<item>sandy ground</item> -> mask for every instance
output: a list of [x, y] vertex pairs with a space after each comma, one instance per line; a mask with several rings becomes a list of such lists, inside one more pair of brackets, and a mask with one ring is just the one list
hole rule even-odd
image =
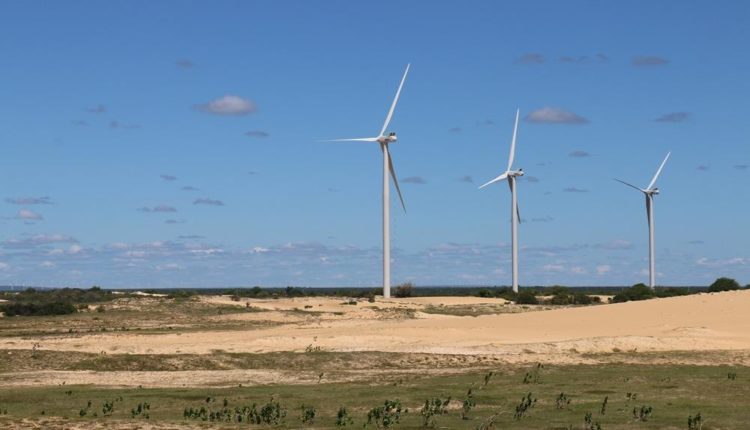
[[[330, 351], [385, 351], [451, 354], [490, 354], [511, 357], [529, 355], [564, 355], [572, 350], [576, 354], [610, 352], [614, 350], [633, 351], [710, 350], [750, 350], [750, 290], [605, 305], [523, 313], [462, 317], [415, 312], [416, 318], [375, 319], [369, 317], [373, 312], [370, 306], [418, 309], [425, 306], [487, 303], [488, 299], [465, 297], [438, 297], [383, 301], [372, 304], [362, 300], [357, 306], [343, 305], [340, 298], [310, 298], [250, 301], [251, 305], [266, 309], [301, 309], [311, 305], [310, 311], [337, 312], [346, 307], [346, 314], [332, 319], [319, 318], [300, 321], [298, 317], [290, 317], [287, 324], [237, 331], [198, 331], [158, 334], [139, 334], [130, 332], [86, 334], [75, 337], [5, 338], [0, 340], [0, 349], [29, 349], [38, 342], [42, 349], [104, 353], [172, 354], [177, 353], [207, 354], [215, 350], [235, 352], [303, 351], [309, 344]], [[246, 299], [238, 303], [226, 298], [214, 298], [216, 302], [245, 306]], [[256, 318], [263, 313], [249, 314]]]

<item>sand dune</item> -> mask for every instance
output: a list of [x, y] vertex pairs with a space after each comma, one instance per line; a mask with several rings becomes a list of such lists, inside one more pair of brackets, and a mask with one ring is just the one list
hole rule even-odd
[[[291, 318], [288, 324], [237, 331], [201, 331], [161, 334], [109, 333], [37, 339], [8, 338], [0, 340], [0, 349], [27, 349], [39, 342], [43, 349], [114, 353], [143, 353], [156, 354], [193, 353], [202, 354], [217, 350], [235, 352], [303, 351], [309, 344], [333, 351], [387, 351], [456, 354], [536, 355], [565, 356], [571, 351], [578, 353], [610, 352], [614, 350], [660, 351], [683, 350], [750, 350], [750, 290], [617, 304], [521, 313], [465, 317], [417, 313], [417, 319], [388, 319], [356, 318], [357, 313], [372, 312], [359, 306], [347, 306], [350, 316], [301, 322], [296, 318]], [[413, 304], [478, 303], [487, 299], [434, 297], [377, 302], [377, 306], [409, 306]], [[335, 308], [343, 300], [330, 298], [272, 300], [274, 308], [300, 308], [303, 303], [314, 303], [316, 308]], [[265, 301], [252, 301], [253, 306], [263, 306]]]

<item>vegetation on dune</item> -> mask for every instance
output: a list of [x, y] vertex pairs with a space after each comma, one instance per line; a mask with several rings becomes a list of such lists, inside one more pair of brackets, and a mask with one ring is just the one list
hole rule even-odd
[[414, 283], [408, 282], [406, 283], [400, 284], [395, 287], [393, 295], [398, 298], [403, 298], [412, 297], [414, 294], [414, 288], [415, 290]]
[[737, 290], [741, 288], [740, 284], [735, 280], [730, 278], [724, 277], [719, 278], [710, 285], [708, 291], [711, 292], [719, 292]]
[[2, 296], [9, 302], [0, 304], [0, 311], [7, 316], [39, 316], [72, 314], [78, 311], [77, 306], [93, 303], [110, 301], [115, 297], [111, 291], [104, 290], [99, 287], [95, 286], [89, 289], [83, 289], [67, 288], [51, 290], [40, 290], [29, 288], [20, 292], [11, 294], [7, 293]]

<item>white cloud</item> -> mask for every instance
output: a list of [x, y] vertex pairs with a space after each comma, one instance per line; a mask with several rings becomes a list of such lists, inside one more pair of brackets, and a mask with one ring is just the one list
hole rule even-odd
[[30, 210], [26, 209], [21, 209], [17, 214], [16, 218], [18, 219], [25, 220], [43, 220], [43, 216], [42, 215]]
[[596, 267], [596, 271], [598, 275], [603, 275], [609, 273], [612, 269], [613, 268], [609, 265], [599, 265]]
[[252, 101], [233, 95], [226, 95], [222, 97], [204, 104], [196, 105], [195, 108], [200, 111], [220, 115], [246, 115], [257, 111], [257, 106]]
[[573, 112], [560, 108], [547, 106], [530, 112], [525, 118], [526, 122], [537, 123], [564, 124], [585, 124], [589, 122], [587, 119]]

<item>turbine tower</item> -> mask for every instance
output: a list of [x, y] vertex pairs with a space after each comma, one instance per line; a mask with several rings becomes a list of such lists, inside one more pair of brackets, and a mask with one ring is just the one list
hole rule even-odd
[[669, 151], [653, 178], [647, 187], [643, 189], [618, 179], [615, 180], [642, 192], [645, 196], [647, 216], [649, 231], [649, 287], [654, 290], [655, 284], [655, 261], [654, 238], [654, 215], [653, 211], [654, 204], [653, 199], [655, 195], [659, 194], [659, 189], [654, 186], [662, 170], [670, 155]]
[[391, 120], [403, 86], [411, 64], [407, 64], [407, 66], [391, 106], [378, 137], [362, 138], [338, 139], [333, 141], [360, 142], [378, 142], [383, 155], [382, 200], [382, 222], [383, 244], [383, 294], [384, 298], [390, 298], [390, 291], [391, 287], [390, 278], [390, 225], [389, 221], [390, 209], [390, 182], [389, 174], [392, 179], [404, 212], [406, 211], [388, 145], [397, 142], [397, 136], [395, 132], [390, 132], [385, 134]]
[[508, 163], [506, 171], [495, 178], [479, 187], [479, 189], [483, 188], [493, 183], [507, 179], [510, 188], [511, 196], [511, 224], [512, 246], [512, 287], [514, 292], [518, 293], [518, 224], [520, 221], [520, 215], [517, 202], [517, 185], [516, 178], [524, 175], [523, 169], [512, 170], [515, 152], [517, 132], [520, 111], [517, 109]]

